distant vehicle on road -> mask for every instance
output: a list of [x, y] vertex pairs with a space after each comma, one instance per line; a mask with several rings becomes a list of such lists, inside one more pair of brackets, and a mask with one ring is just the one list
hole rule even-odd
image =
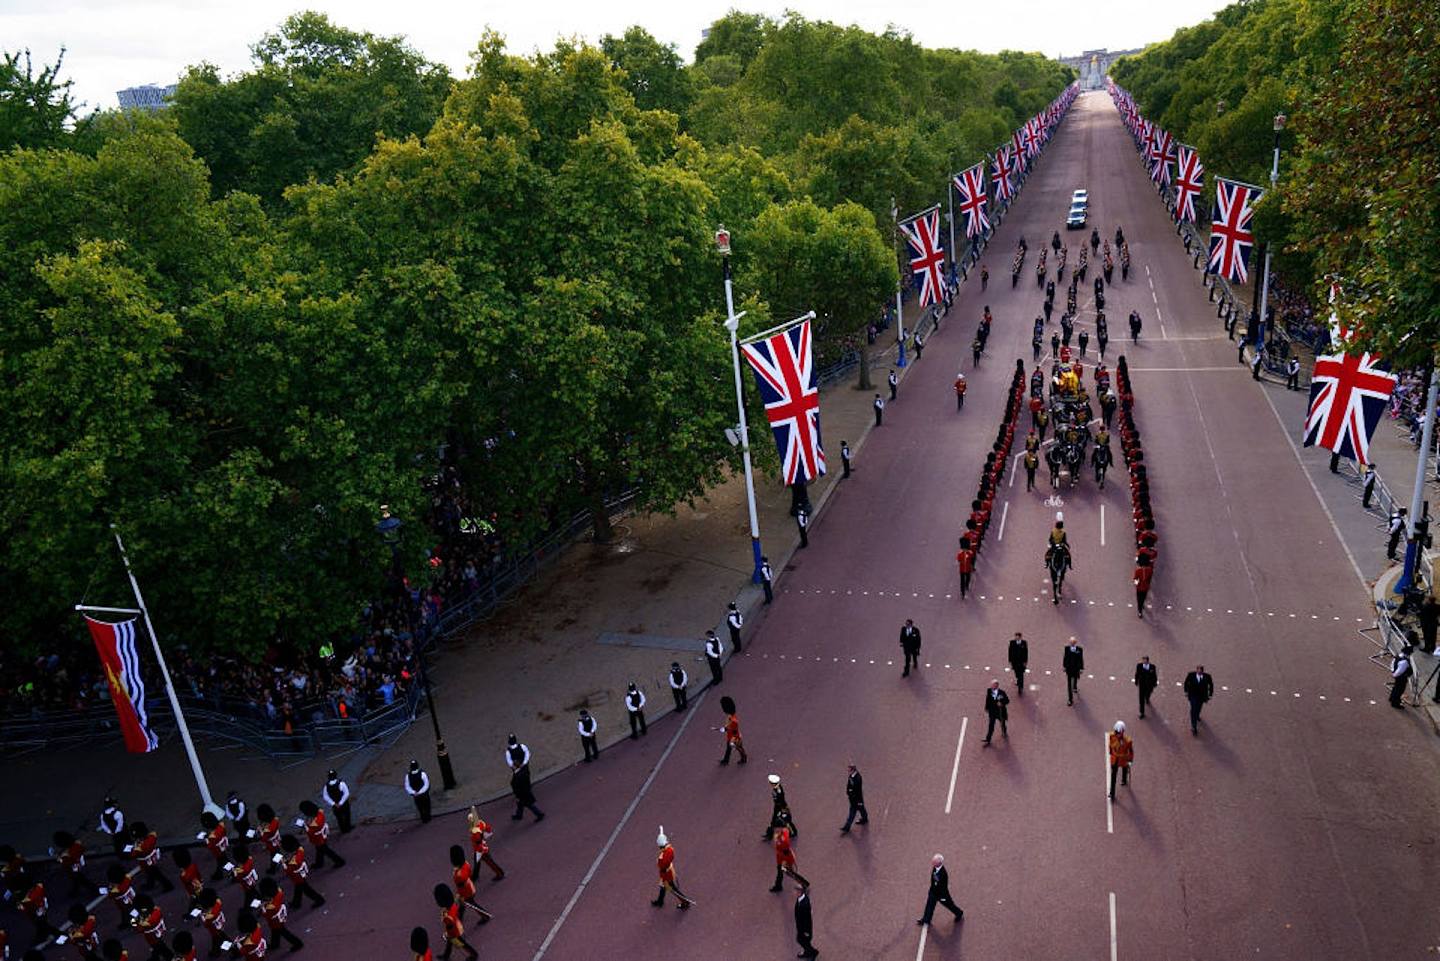
[[1080, 229], [1086, 224], [1087, 218], [1087, 208], [1082, 205], [1073, 205], [1070, 209], [1066, 222], [1067, 229]]

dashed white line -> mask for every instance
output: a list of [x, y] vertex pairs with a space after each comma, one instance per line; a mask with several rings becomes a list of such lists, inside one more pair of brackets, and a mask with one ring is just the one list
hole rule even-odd
[[945, 808], [946, 815], [951, 813], [953, 798], [958, 772], [958, 768], [968, 723], [968, 715], [962, 719], [962, 725], [954, 758]]
[[1102, 502], [1100, 506], [1100, 546], [1105, 546], [1105, 506]]
[[1109, 922], [1110, 944], [1110, 957], [1111, 961], [1117, 961], [1118, 953], [1118, 946], [1116, 912], [1116, 897], [1114, 892], [1109, 892]]

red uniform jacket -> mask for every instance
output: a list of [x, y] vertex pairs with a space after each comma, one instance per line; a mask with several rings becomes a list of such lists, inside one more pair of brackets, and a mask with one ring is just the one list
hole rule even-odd
[[673, 864], [675, 856], [673, 846], [667, 844], [660, 851], [657, 857], [657, 866], [660, 883], [674, 883], [676, 877]]
[[303, 848], [297, 848], [284, 862], [284, 869], [289, 879], [297, 885], [303, 883], [307, 880], [310, 873]]
[[975, 562], [975, 551], [969, 548], [958, 551], [956, 557], [960, 573], [965, 574], [973, 573]]
[[463, 863], [452, 871], [453, 882], [457, 896], [461, 900], [474, 900], [477, 889], [472, 877], [472, 869], [470, 863]]
[[478, 856], [489, 852], [489, 845], [486, 836], [491, 833], [491, 827], [482, 819], [477, 819], [474, 825], [470, 826], [470, 835], [473, 849]]
[[329, 830], [323, 811], [317, 811], [316, 815], [306, 823], [306, 832], [309, 839], [317, 848], [328, 843]]
[[461, 905], [457, 903], [452, 903], [449, 908], [442, 911], [441, 920], [447, 940], [457, 940], [463, 937], [464, 927], [460, 919], [460, 911]]
[[1149, 591], [1153, 577], [1154, 569], [1148, 566], [1136, 566], [1134, 576], [1134, 582], [1138, 591]]
[[288, 909], [283, 892], [278, 891], [274, 897], [262, 903], [261, 911], [272, 930], [283, 928], [288, 920]]
[[794, 868], [796, 861], [795, 856], [792, 849], [790, 831], [788, 827], [782, 827], [775, 833], [774, 844], [777, 866], [788, 866]]
[[727, 715], [727, 719], [724, 730], [727, 743], [739, 743], [741, 739], [740, 731], [740, 727], [737, 714]]
[[182, 885], [192, 898], [198, 895], [199, 891], [204, 887], [204, 881], [197, 866], [193, 862], [182, 870], [180, 877]]

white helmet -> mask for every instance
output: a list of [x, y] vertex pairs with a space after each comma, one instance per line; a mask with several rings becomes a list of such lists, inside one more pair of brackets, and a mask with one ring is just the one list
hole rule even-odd
[[1115, 733], [1123, 734], [1126, 729], [1125, 722], [1117, 720], [1114, 726]]
[[668, 839], [664, 831], [663, 825], [661, 825], [659, 831], [656, 842], [658, 846], [663, 847], [668, 844]]

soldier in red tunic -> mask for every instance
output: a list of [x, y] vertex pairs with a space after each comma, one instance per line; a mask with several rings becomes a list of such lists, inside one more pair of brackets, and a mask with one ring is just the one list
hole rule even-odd
[[204, 882], [198, 867], [194, 864], [188, 849], [182, 847], [172, 850], [172, 858], [179, 869], [181, 886], [192, 901], [197, 897], [200, 891], [204, 886]]
[[[79, 953], [82, 961], [99, 961], [101, 944], [97, 931], [97, 919], [82, 903], [71, 904], [67, 917], [72, 924], [66, 934]], [[5, 956], [0, 949], [0, 957]]]
[[809, 881], [797, 872], [795, 855], [791, 843], [791, 832], [789, 827], [781, 826], [774, 834], [774, 846], [777, 866], [775, 879], [770, 891], [777, 892], [782, 890], [783, 875], [788, 875], [797, 882], [808, 887]]
[[213, 889], [204, 888], [196, 898], [197, 906], [191, 913], [198, 912], [198, 920], [210, 934], [212, 947], [211, 957], [221, 954], [221, 944], [227, 940], [224, 930], [226, 920], [221, 899]]
[[50, 922], [47, 917], [49, 905], [44, 883], [35, 882], [29, 889], [19, 904], [19, 910], [35, 927], [35, 941], [39, 943], [62, 932]]
[[695, 902], [687, 897], [678, 887], [674, 865], [675, 853], [674, 848], [669, 842], [662, 825], [656, 842], [660, 849], [657, 856], [657, 867], [659, 878], [659, 889], [655, 898], [651, 903], [655, 906], [662, 907], [667, 889], [674, 894], [678, 902], [677, 909], [686, 909]]
[[433, 961], [433, 953], [429, 945], [428, 932], [422, 927], [416, 927], [412, 929], [410, 940], [410, 946], [413, 956], [413, 961]]
[[474, 868], [478, 871], [479, 864], [483, 863], [491, 869], [496, 881], [505, 877], [505, 873], [495, 861], [490, 853], [489, 839], [494, 835], [491, 826], [481, 818], [476, 808], [472, 806], [467, 818], [469, 826], [469, 833], [474, 856]]
[[299, 803], [299, 808], [305, 819], [304, 826], [307, 836], [315, 851], [315, 867], [320, 869], [328, 859], [339, 869], [347, 863], [329, 845], [330, 830], [324, 814], [314, 802], [306, 800]]
[[266, 872], [273, 875], [279, 867], [274, 860], [274, 856], [281, 853], [281, 827], [279, 819], [273, 809], [267, 803], [258, 805], [256, 811], [258, 819], [257, 830], [260, 838], [266, 848], [271, 863]]
[[437, 884], [433, 890], [434, 901], [441, 912], [441, 921], [446, 943], [445, 951], [441, 955], [442, 961], [448, 961], [455, 946], [461, 947], [470, 959], [478, 958], [478, 951], [464, 939], [464, 927], [460, 917], [460, 908], [449, 888], [442, 884]]
[[270, 930], [272, 936], [277, 942], [284, 940], [293, 951], [304, 947], [304, 942], [287, 928], [288, 916], [288, 909], [283, 892], [274, 878], [266, 877], [260, 884], [259, 893], [261, 902], [260, 909]]
[[264, 958], [268, 951], [268, 944], [260, 929], [259, 922], [249, 910], [241, 912], [237, 921], [237, 925], [240, 935], [233, 946], [242, 958]]
[[230, 844], [225, 825], [213, 814], [207, 811], [201, 814], [200, 821], [204, 832], [196, 837], [205, 843], [215, 861], [215, 869], [212, 873], [211, 880], [222, 880], [225, 876], [224, 864], [228, 861]]
[[131, 828], [134, 843], [128, 852], [137, 860], [146, 879], [145, 890], [154, 890], [157, 886], [165, 893], [174, 890], [174, 885], [160, 868], [161, 851], [157, 832], [150, 830], [144, 821], [136, 821]]
[[167, 928], [163, 912], [148, 895], [142, 894], [136, 898], [135, 907], [136, 914], [132, 921], [133, 926], [139, 931], [151, 950], [152, 961], [167, 961], [173, 954], [165, 940], [167, 933]]
[[449, 855], [452, 866], [452, 878], [455, 890], [455, 895], [460, 905], [460, 912], [463, 917], [463, 908], [468, 905], [480, 914], [484, 923], [494, 917], [475, 902], [477, 889], [473, 879], [473, 868], [461, 845], [452, 845], [449, 851]]
[[309, 883], [310, 868], [307, 863], [304, 849], [294, 836], [286, 835], [282, 839], [283, 867], [287, 876], [294, 887], [294, 893], [289, 906], [297, 908], [302, 905], [304, 898], [308, 896], [316, 907], [324, 906], [326, 900]]
[[71, 877], [71, 897], [84, 894], [87, 898], [94, 895], [97, 885], [84, 873], [85, 861], [85, 847], [68, 831], [56, 831], [53, 836], [53, 852], [62, 868]]
[[107, 869], [108, 888], [104, 889], [104, 893], [115, 905], [120, 913], [122, 921], [119, 929], [124, 930], [128, 925], [129, 913], [133, 906], [136, 895], [132, 880], [122, 865], [113, 863]]

